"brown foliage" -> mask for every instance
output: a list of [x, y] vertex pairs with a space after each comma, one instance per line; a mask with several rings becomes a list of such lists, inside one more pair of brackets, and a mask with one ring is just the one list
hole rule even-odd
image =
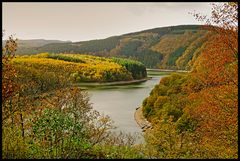
[[15, 82], [14, 84], [14, 80], [17, 76], [16, 70], [14, 68], [12, 64], [12, 59], [14, 58], [14, 54], [16, 51], [17, 47], [16, 40], [15, 41], [12, 35], [11, 37], [10, 35], [9, 40], [6, 41], [5, 45], [2, 49], [2, 103], [4, 103], [9, 97], [13, 96], [15, 91], [17, 90], [17, 86]]
[[211, 19], [207, 19], [203, 16], [195, 15], [198, 20], [206, 20], [207, 27], [211, 30], [215, 32], [215, 34], [206, 46], [206, 48], [195, 63], [193, 72], [191, 74], [194, 80], [201, 84], [201, 88], [200, 92], [190, 94], [189, 99], [196, 103], [190, 112], [192, 116], [198, 120], [199, 125], [196, 132], [201, 138], [199, 145], [202, 149], [205, 149], [205, 155], [209, 157], [233, 158], [237, 157], [237, 134], [238, 124], [237, 120], [238, 112], [238, 35], [237, 3], [224, 3], [221, 5], [213, 5], [212, 15]]

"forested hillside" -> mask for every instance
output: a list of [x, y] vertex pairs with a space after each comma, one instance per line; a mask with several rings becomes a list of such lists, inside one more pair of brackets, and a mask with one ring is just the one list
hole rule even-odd
[[[151, 91], [150, 96], [143, 101], [143, 110], [144, 116], [153, 124], [153, 129], [149, 130], [147, 134], [147, 141], [157, 156], [165, 158], [176, 158], [184, 156], [188, 156], [192, 158], [238, 158], [238, 78], [238, 38], [237, 13], [237, 3], [230, 3], [220, 6], [213, 6], [213, 15], [211, 23], [215, 23], [222, 28], [216, 28], [209, 26], [210, 30], [215, 33], [207, 43], [204, 49], [193, 65], [192, 73], [179, 74], [175, 73], [168, 77], [163, 78], [157, 86]], [[203, 20], [204, 18], [195, 13], [196, 18]], [[163, 52], [169, 52], [170, 49]]]
[[201, 26], [197, 25], [183, 25], [179, 26], [174, 26], [158, 28], [127, 34], [119, 36], [115, 36], [104, 39], [85, 41], [80, 42], [54, 43], [50, 43], [40, 46], [33, 46], [28, 48], [19, 46], [17, 53], [20, 54], [33, 54], [45, 52], [54, 53], [81, 53], [93, 55], [104, 56], [111, 56], [129, 58], [140, 61], [145, 64], [149, 68], [155, 68], [178, 69], [188, 69], [192, 67], [193, 62], [199, 54], [204, 47], [205, 42], [208, 40], [209, 32]]

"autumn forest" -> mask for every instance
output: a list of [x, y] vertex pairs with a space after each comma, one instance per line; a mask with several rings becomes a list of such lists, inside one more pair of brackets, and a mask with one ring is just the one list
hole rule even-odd
[[[204, 24], [200, 25], [182, 25], [157, 28], [115, 36], [104, 39], [74, 42], [69, 41], [25, 40], [19, 40], [12, 35], [2, 41], [2, 159], [9, 159], [196, 159], [238, 159], [238, 2], [233, 2], [212, 4], [211, 17], [207, 17], [197, 12], [191, 13], [191, 17]], [[157, 79], [154, 85], [149, 90], [136, 104], [139, 104], [142, 116], [149, 126], [141, 127], [133, 126], [137, 129], [144, 129], [141, 133], [143, 141], [139, 141], [137, 135], [124, 131], [119, 132], [114, 130], [118, 124], [114, 124], [114, 118], [96, 109], [97, 101], [93, 103], [90, 93], [113, 92], [120, 81], [117, 91], [122, 97], [122, 91], [129, 92], [128, 99], [134, 99], [133, 95], [138, 95], [135, 91], [140, 90], [144, 83]], [[113, 112], [120, 114], [129, 101], [122, 99], [122, 110], [112, 107]], [[136, 113], [129, 119], [135, 121], [140, 124]], [[105, 104], [116, 97], [103, 98]], [[149, 69], [160, 71], [159, 74], [153, 75]], [[129, 107], [129, 111], [135, 112], [135, 107]], [[105, 85], [110, 89], [105, 91]]]

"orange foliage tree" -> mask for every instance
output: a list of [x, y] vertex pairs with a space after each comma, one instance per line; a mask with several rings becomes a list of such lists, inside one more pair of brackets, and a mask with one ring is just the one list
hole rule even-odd
[[202, 21], [206, 21], [206, 27], [210, 30], [214, 32], [214, 36], [212, 36], [209, 42], [195, 63], [191, 75], [196, 85], [201, 87], [199, 92], [193, 90], [189, 97], [193, 102], [197, 102], [197, 104], [193, 106], [194, 110], [190, 110], [191, 115], [197, 119], [199, 124], [196, 132], [199, 134], [200, 138], [199, 146], [200, 146], [204, 155], [210, 157], [236, 158], [238, 153], [237, 134], [238, 124], [237, 120], [238, 112], [238, 15], [238, 3], [229, 3], [213, 4], [212, 12], [212, 16], [209, 20], [204, 16], [197, 14], [193, 14], [197, 19]]
[[14, 54], [16, 51], [17, 47], [16, 40], [14, 40], [13, 36], [10, 36], [8, 40], [6, 40], [5, 45], [2, 49], [2, 102], [4, 103], [7, 99], [13, 95], [15, 90], [16, 90], [16, 85], [13, 80], [13, 79], [17, 77], [16, 72], [12, 64], [12, 59], [14, 58]]

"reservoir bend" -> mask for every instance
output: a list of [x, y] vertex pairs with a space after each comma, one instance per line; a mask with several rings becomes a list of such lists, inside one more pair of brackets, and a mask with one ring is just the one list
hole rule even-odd
[[158, 84], [161, 79], [167, 75], [159, 75], [153, 74], [155, 75], [147, 75], [153, 78], [144, 82], [135, 84], [127, 85], [102, 86], [98, 87], [88, 87], [87, 90], [90, 97], [90, 103], [92, 103], [93, 108], [98, 111], [102, 114], [109, 115], [114, 122], [114, 126], [116, 126], [116, 131], [122, 131], [128, 133], [141, 133], [142, 129], [139, 127], [134, 118], [134, 114], [137, 107], [141, 106], [142, 102], [145, 98], [149, 96], [149, 94], [154, 87], [154, 86]]

